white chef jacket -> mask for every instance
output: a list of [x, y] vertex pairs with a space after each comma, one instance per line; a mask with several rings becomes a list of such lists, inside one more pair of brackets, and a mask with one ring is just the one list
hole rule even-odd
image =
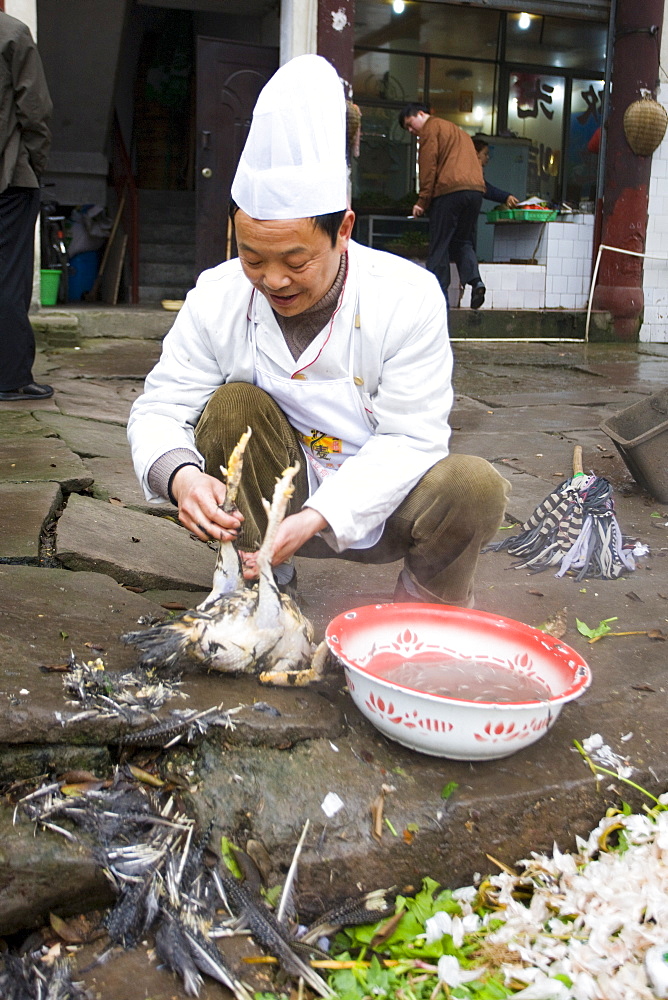
[[[334, 550], [341, 552], [385, 521], [429, 468], [447, 455], [450, 432], [448, 417], [452, 404], [452, 355], [447, 332], [447, 315], [444, 297], [436, 278], [424, 269], [396, 256], [349, 243], [349, 268], [340, 310], [335, 317], [331, 340], [336, 344], [337, 322], [350, 324], [349, 311], [357, 301], [359, 320], [354, 347], [355, 382], [375, 432], [354, 456], [347, 458], [336, 474], [326, 478], [306, 502], [328, 522], [330, 529], [322, 533]], [[255, 381], [249, 319], [252, 288], [237, 258], [202, 273], [163, 343], [162, 357], [147, 378], [143, 395], [134, 402], [127, 427], [136, 471], [149, 501], [164, 501], [148, 485], [148, 473], [155, 461], [168, 451], [181, 447], [196, 452], [194, 428], [210, 396], [223, 382]], [[262, 366], [290, 378], [320, 352], [329, 334], [329, 322], [297, 361], [293, 359], [268, 301], [257, 294], [257, 310], [266, 334], [259, 347]], [[340, 357], [327, 345], [310, 369], [317, 378], [338, 377], [349, 359]]]

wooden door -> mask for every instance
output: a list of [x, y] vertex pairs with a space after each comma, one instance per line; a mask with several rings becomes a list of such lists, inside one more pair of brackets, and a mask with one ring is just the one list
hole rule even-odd
[[196, 189], [197, 218], [196, 223], [196, 254], [197, 274], [228, 258], [227, 222], [230, 191], [236, 169], [249, 129], [253, 111], [259, 92], [278, 67], [278, 49], [225, 41], [206, 37], [197, 37], [197, 80]]

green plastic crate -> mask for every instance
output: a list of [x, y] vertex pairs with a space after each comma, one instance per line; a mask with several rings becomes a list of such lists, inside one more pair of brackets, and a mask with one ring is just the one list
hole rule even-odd
[[546, 222], [555, 220], [558, 214], [557, 210], [544, 209], [495, 209], [487, 213], [487, 220], [490, 222], [504, 221], [529, 222]]

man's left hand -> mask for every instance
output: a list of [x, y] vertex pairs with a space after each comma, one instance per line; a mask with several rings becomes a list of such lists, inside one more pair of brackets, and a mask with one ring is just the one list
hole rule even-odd
[[[304, 543], [328, 526], [328, 522], [318, 512], [311, 508], [306, 507], [297, 513], [286, 517], [280, 525], [277, 532], [274, 548], [272, 565], [278, 565], [287, 561], [299, 550]], [[243, 575], [245, 579], [254, 579], [258, 577], [257, 560], [257, 552], [252, 553], [240, 553], [243, 566]]]
[[505, 202], [506, 208], [512, 209], [516, 207], [519, 203], [518, 199], [514, 195], [509, 195]]
[[416, 203], [412, 209], [412, 213], [413, 217], [418, 218], [424, 215], [424, 209], [420, 205]]

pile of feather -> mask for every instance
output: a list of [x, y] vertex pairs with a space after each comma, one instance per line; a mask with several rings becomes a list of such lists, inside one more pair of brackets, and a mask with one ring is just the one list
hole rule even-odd
[[[284, 977], [304, 982], [319, 997], [334, 997], [333, 991], [310, 963], [313, 958], [328, 959], [316, 943], [344, 925], [367, 923], [394, 912], [395, 892], [374, 891], [346, 901], [320, 917], [307, 930], [297, 922], [293, 899], [298, 859], [308, 828], [306, 823], [275, 911], [264, 901], [259, 873], [248, 856], [238, 849], [245, 878], [236, 878], [222, 863], [211, 842], [211, 827], [200, 829], [162, 780], [127, 764], [117, 769], [113, 778], [71, 787], [60, 782], [47, 783], [20, 799], [15, 806], [15, 822], [25, 821], [58, 834], [84, 849], [92, 849], [96, 861], [115, 889], [117, 900], [104, 919], [108, 941], [95, 963], [102, 963], [115, 948], [133, 948], [148, 935], [152, 936], [158, 961], [181, 978], [187, 995], [198, 996], [206, 976], [224, 984], [238, 1000], [252, 1000], [252, 992], [238, 967], [233, 967], [217, 945], [218, 939], [237, 934], [251, 937], [260, 949], [273, 958]], [[74, 983], [66, 962], [50, 968], [40, 951], [22, 956], [7, 954], [0, 959], [0, 997], [4, 1000], [78, 1000], [87, 996], [81, 984]]]

